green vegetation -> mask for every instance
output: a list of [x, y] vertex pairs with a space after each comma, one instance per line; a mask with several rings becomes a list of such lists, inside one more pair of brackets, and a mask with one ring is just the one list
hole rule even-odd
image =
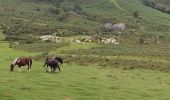
[[164, 12], [167, 13], [169, 13], [170, 15], [170, 0], [144, 0], [144, 3], [149, 6]]
[[[0, 100], [80, 100], [158, 100], [168, 100], [170, 92], [170, 73], [170, 43], [170, 15], [167, 13], [163, 13], [144, 4], [143, 0], [0, 0], [0, 63]], [[21, 57], [24, 56], [30, 56], [33, 60], [33, 70], [29, 73], [25, 70], [19, 74], [17, 67], [14, 72], [9, 72], [9, 64], [17, 57]], [[46, 73], [43, 67], [45, 56], [60, 56], [64, 59], [64, 63], [61, 68], [62, 72], [50, 73]], [[70, 42], [70, 39], [81, 39], [87, 36], [96, 37], [115, 37], [120, 44], [107, 44], [95, 42], [78, 43], [74, 42]], [[102, 30], [105, 23], [118, 23], [120, 22], [126, 24], [126, 29], [121, 36], [114, 32]], [[62, 42], [58, 43], [47, 41], [41, 41], [38, 37], [43, 35], [54, 35], [62, 37]], [[149, 0], [158, 3], [165, 3], [164, 0]]]
[[2, 31], [0, 29], [0, 40], [6, 39], [5, 38], [5, 37]]
[[[122, 22], [127, 25], [126, 34], [133, 34], [134, 36], [141, 37], [141, 34], [152, 34], [150, 35], [157, 34], [169, 38], [168, 32], [170, 27], [169, 18], [169, 14], [164, 14], [158, 11], [151, 8], [146, 7], [141, 0], [97, 0], [99, 1], [93, 0], [75, 0], [71, 1], [67, 0], [59, 3], [61, 5], [56, 5], [55, 1], [60, 2], [57, 0], [21, 0], [12, 0], [14, 1], [8, 0], [0, 0], [1, 9], [0, 20], [1, 27], [4, 31], [9, 40], [11, 36], [18, 36], [14, 38], [25, 39], [24, 36], [32, 34], [33, 35], [52, 34], [55, 32], [59, 33], [56, 35], [68, 36], [76, 34], [87, 34], [89, 35], [99, 33], [101, 34], [106, 33], [99, 29], [104, 24], [108, 22], [114, 23], [118, 22]], [[138, 18], [134, 17], [134, 12], [138, 12]]]
[[33, 65], [33, 70], [29, 73], [24, 69], [19, 73], [17, 67], [14, 72], [9, 72], [9, 65], [12, 60], [16, 57], [21, 56], [33, 56], [38, 54], [15, 50], [8, 48], [9, 44], [7, 43], [1, 42], [0, 45], [0, 52], [1, 59], [0, 60], [1, 63], [0, 68], [1, 77], [0, 82], [1, 86], [0, 91], [0, 100], [16, 100], [20, 99], [25, 100], [35, 100], [39, 99], [48, 100], [65, 100], [69, 99], [78, 100], [106, 100], [104, 99], [111, 100], [115, 99], [118, 100], [129, 100], [136, 99], [140, 100], [147, 99], [152, 100], [169, 99], [169, 92], [170, 94], [169, 87], [170, 81], [168, 80], [170, 77], [169, 73], [167, 73], [156, 71], [146, 70], [140, 69], [132, 70], [128, 70], [113, 68], [109, 69], [96, 66], [80, 66], [76, 64], [66, 64], [62, 65], [62, 71], [54, 74], [46, 73], [44, 68], [42, 67], [43, 63], [43, 60], [39, 62], [34, 60]]

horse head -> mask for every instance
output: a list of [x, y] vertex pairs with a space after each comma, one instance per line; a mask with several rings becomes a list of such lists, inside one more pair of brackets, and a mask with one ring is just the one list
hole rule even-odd
[[59, 57], [54, 57], [54, 59], [56, 59], [58, 61], [62, 64], [63, 64], [63, 59]]
[[10, 66], [10, 71], [13, 71], [16, 64], [18, 60], [18, 58], [16, 58], [12, 63]]
[[11, 64], [10, 69], [11, 73], [14, 69], [14, 66], [16, 65]]

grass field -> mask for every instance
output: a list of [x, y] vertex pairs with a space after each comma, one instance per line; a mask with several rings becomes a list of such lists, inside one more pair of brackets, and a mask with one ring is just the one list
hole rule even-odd
[[163, 73], [165, 72], [146, 70], [140, 69], [130, 70], [126, 70], [115, 68], [110, 69], [104, 68], [97, 66], [82, 66], [75, 64], [69, 64], [65, 63], [61, 68], [62, 72], [57, 72], [54, 74], [46, 73], [44, 68], [42, 66], [43, 62], [34, 61], [33, 64], [32, 71], [29, 73], [25, 70], [19, 73], [17, 69], [13, 72], [9, 72], [9, 66], [11, 62], [15, 57], [22, 56], [32, 56], [38, 53], [32, 53], [10, 49], [7, 42], [0, 42], [0, 48], [0, 57], [1, 55], [0, 63], [1, 61], [0, 68], [0, 76], [1, 74], [0, 83], [0, 100], [145, 100], [166, 100], [170, 99], [169, 95], [170, 91], [170, 83], [169, 79], [170, 77], [169, 73]]

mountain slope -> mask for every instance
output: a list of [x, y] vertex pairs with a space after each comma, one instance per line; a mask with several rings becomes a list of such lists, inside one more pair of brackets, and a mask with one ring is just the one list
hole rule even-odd
[[169, 13], [170, 15], [170, 0], [143, 0], [146, 5], [151, 7], [157, 9], [166, 13]]
[[[36, 35], [47, 34], [51, 34], [62, 29], [66, 31], [66, 33], [70, 35], [73, 34], [95, 34], [100, 28], [103, 24], [109, 22], [113, 23], [120, 22], [126, 23], [127, 27], [126, 33], [133, 31], [133, 33], [146, 34], [159, 34], [167, 36], [168, 32], [170, 31], [169, 26], [170, 28], [170, 15], [163, 13], [149, 7], [145, 6], [141, 0], [84, 0], [86, 1], [80, 0], [65, 0], [60, 3], [60, 5], [56, 5], [55, 3], [52, 3], [48, 0], [50, 2], [44, 2], [45, 0], [1, 0], [0, 3], [1, 7], [0, 8], [1, 13], [0, 14], [0, 18], [1, 30], [5, 30], [5, 34], [13, 31], [14, 33], [31, 34]], [[133, 14], [136, 10], [140, 16], [136, 19]], [[12, 27], [16, 27], [13, 30]], [[133, 34], [136, 35], [138, 34]]]

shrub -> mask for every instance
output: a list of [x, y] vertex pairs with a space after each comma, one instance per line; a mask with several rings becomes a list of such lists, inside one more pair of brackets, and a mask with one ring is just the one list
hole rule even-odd
[[168, 13], [170, 14], [170, 0], [143, 0], [144, 4], [151, 7], [159, 10], [163, 12]]
[[139, 17], [139, 12], [138, 11], [134, 11], [133, 14], [134, 17], [137, 18]]

